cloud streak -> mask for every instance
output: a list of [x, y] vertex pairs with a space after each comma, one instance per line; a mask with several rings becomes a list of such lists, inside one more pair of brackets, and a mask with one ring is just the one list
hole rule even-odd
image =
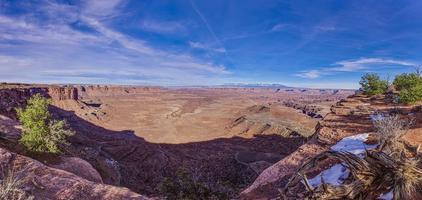
[[195, 42], [189, 41], [189, 43], [190, 47], [196, 49], [200, 49], [204, 50], [213, 51], [221, 53], [226, 53], [226, 49], [224, 48], [214, 48], [207, 46], [206, 45], [199, 42]]
[[305, 71], [301, 71], [295, 75], [298, 77], [310, 79], [315, 79], [326, 75], [330, 75], [343, 72], [363, 72], [373, 70], [379, 70], [385, 68], [385, 66], [390, 66], [392, 65], [410, 67], [415, 67], [419, 64], [412, 62], [392, 59], [378, 58], [359, 58], [361, 59], [339, 61], [333, 64], [332, 66], [318, 69], [307, 70]]
[[140, 23], [141, 28], [147, 31], [152, 32], [160, 33], [164, 34], [175, 33], [182, 33], [186, 31], [186, 28], [184, 23], [176, 21], [166, 21], [148, 20], [142, 20]]

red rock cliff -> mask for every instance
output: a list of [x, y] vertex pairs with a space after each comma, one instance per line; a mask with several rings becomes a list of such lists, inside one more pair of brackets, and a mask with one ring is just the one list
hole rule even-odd
[[51, 87], [48, 89], [48, 93], [50, 97], [54, 100], [78, 100], [78, 89], [74, 87]]
[[16, 119], [16, 113], [15, 109], [19, 107], [25, 107], [28, 99], [33, 95], [38, 93], [48, 98], [52, 98], [54, 101], [69, 100], [78, 100], [78, 92], [77, 88], [71, 87], [61, 87], [57, 86], [58, 87], [36, 87], [14, 88], [6, 88], [0, 89], [0, 113], [12, 119]]

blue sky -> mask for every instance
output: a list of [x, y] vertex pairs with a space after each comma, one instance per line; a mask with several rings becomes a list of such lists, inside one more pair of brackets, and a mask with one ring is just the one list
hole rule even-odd
[[322, 1], [228, 0], [146, 0], [58, 1], [8, 1], [0, 0], [0, 81], [15, 82], [161, 85], [167, 86], [200, 85], [216, 85], [230, 83], [277, 83], [301, 87], [330, 88], [357, 88], [360, 76], [367, 72], [378, 72], [384, 77], [393, 77], [396, 73], [412, 71], [414, 67], [422, 63], [420, 56], [422, 51], [422, 1], [396, 1], [380, 0], [350, 1], [326, 0]]

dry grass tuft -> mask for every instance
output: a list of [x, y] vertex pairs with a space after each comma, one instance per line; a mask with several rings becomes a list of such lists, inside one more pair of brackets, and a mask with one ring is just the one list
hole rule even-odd
[[2, 179], [0, 179], [0, 200], [33, 200], [34, 198], [33, 196], [28, 194], [26, 191], [22, 190], [22, 187], [24, 183], [24, 181], [20, 178], [12, 171], [7, 171], [9, 172], [3, 173]]
[[376, 129], [379, 142], [378, 150], [386, 152], [390, 154], [391, 153], [401, 153], [405, 148], [404, 144], [401, 138], [402, 138], [413, 124], [413, 120], [406, 119], [402, 119], [399, 115], [387, 116], [379, 115], [380, 117], [372, 121]]

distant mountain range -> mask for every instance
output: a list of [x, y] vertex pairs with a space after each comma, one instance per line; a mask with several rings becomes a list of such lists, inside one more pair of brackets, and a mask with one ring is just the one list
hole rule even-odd
[[219, 87], [230, 87], [247, 88], [293, 88], [288, 86], [280, 84], [269, 84], [259, 83], [255, 84], [239, 83], [229, 83], [231, 84], [227, 84], [219, 85]]

